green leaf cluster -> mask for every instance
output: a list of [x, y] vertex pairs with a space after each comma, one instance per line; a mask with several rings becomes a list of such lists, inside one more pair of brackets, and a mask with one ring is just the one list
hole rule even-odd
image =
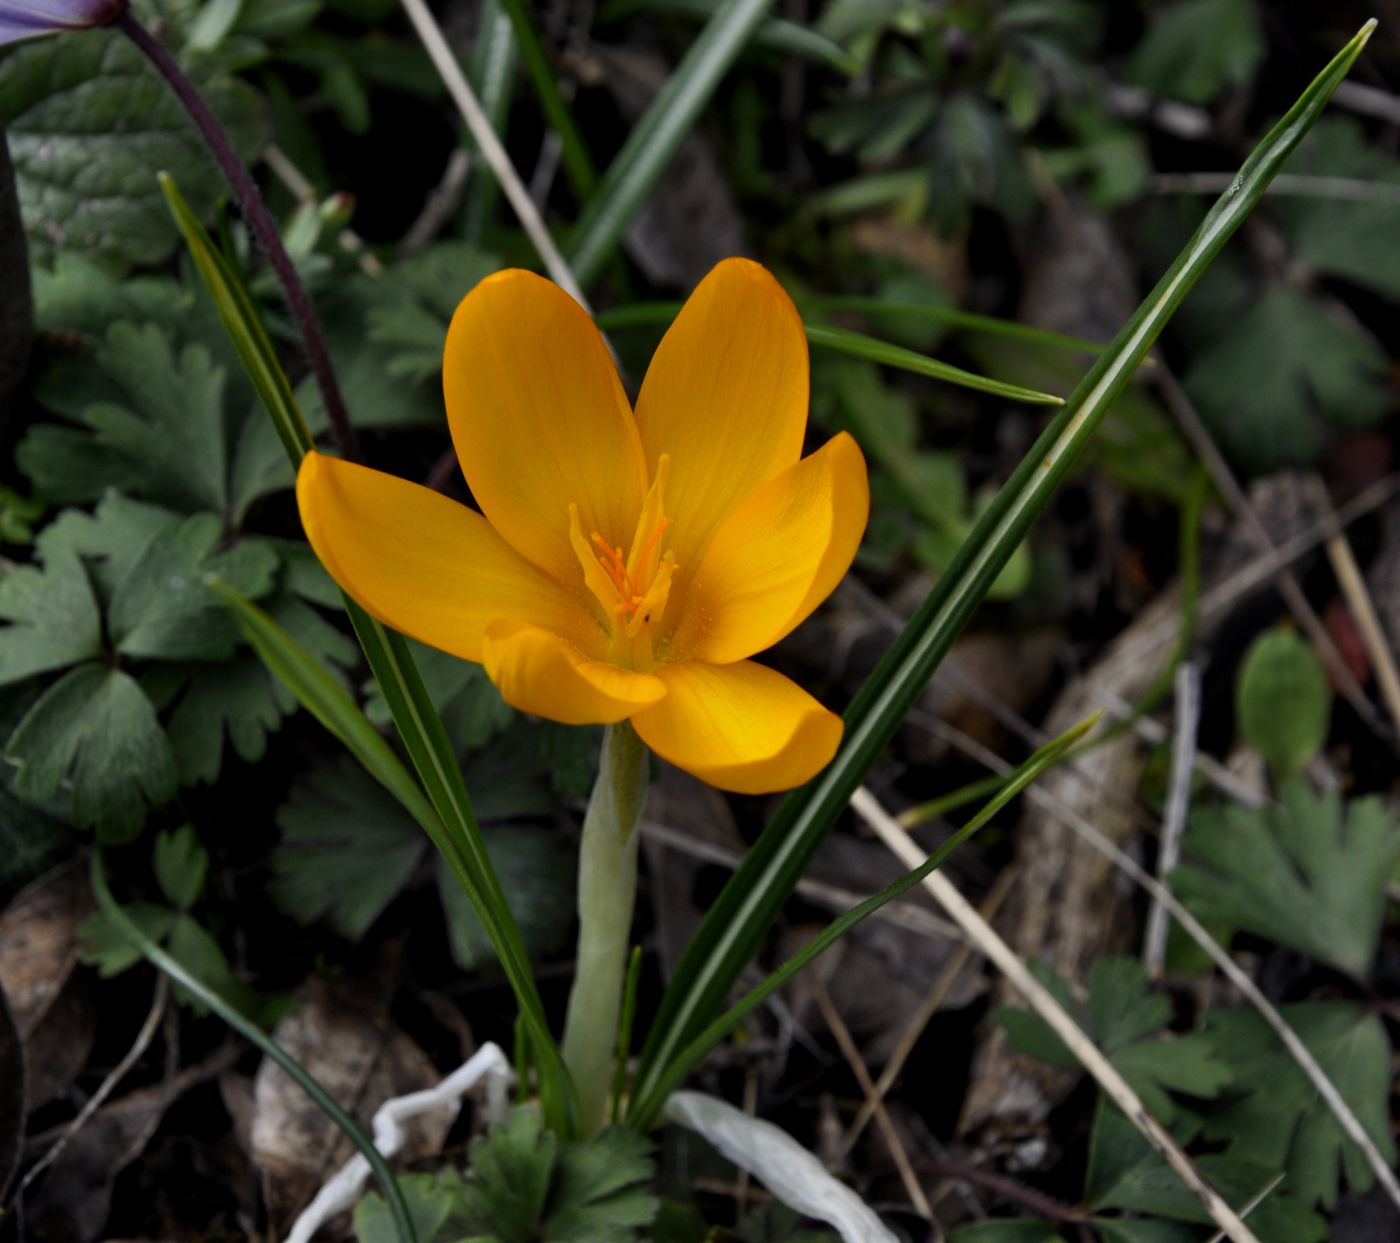
[[1167, 7], [1158, 15], [1135, 50], [1129, 64], [1129, 79], [1155, 96], [1199, 104], [1209, 103], [1229, 88], [1241, 86], [1251, 78], [1264, 57], [1266, 48], [1254, 0], [1187, 0]]
[[[1211, 1046], [1198, 1035], [1172, 1036], [1165, 1031], [1173, 1015], [1168, 997], [1150, 992], [1144, 969], [1134, 959], [1102, 959], [1093, 965], [1088, 1003], [1081, 1004], [1063, 981], [1040, 963], [1032, 963], [1032, 970], [1095, 1041], [1156, 1117], [1170, 1121], [1178, 1111], [1172, 1093], [1202, 1098], [1216, 1097], [1229, 1081], [1229, 1074]], [[1037, 1060], [1075, 1070], [1081, 1064], [1042, 1019], [1028, 1011], [1004, 1007], [996, 1015], [1013, 1047]]]
[[[409, 648], [464, 768], [486, 845], [531, 956], [555, 954], [562, 948], [572, 925], [573, 856], [557, 834], [520, 822], [550, 815], [561, 796], [580, 797], [597, 768], [594, 732], [526, 721], [504, 703], [479, 666], [409, 640]], [[480, 970], [495, 959], [485, 931], [444, 859], [431, 853], [420, 827], [400, 803], [356, 765], [340, 760], [309, 771], [296, 785], [276, 816], [283, 836], [273, 854], [270, 896], [279, 907], [304, 924], [320, 919], [341, 936], [357, 941], [399, 893], [429, 867], [441, 900], [454, 959], [464, 970]], [[365, 715], [378, 726], [389, 727], [393, 716], [374, 682], [366, 686]]]
[[53, 363], [39, 378], [37, 394], [62, 420], [38, 424], [21, 440], [16, 457], [40, 497], [67, 504], [37, 536], [31, 563], [10, 568], [0, 583], [0, 684], [32, 687], [30, 708], [3, 741], [7, 758], [19, 767], [14, 790], [26, 800], [60, 806], [77, 826], [97, 829], [105, 841], [125, 840], [139, 830], [147, 808], [173, 799], [179, 786], [216, 780], [228, 744], [242, 760], [256, 761], [295, 702], [243, 645], [234, 623], [204, 583], [213, 574], [257, 600], [321, 658], [343, 665], [354, 661], [354, 646], [313, 607], [339, 601], [306, 546], [247, 534], [242, 530], [262, 499], [290, 484], [291, 474], [272, 425], [253, 406], [247, 382], [225, 365], [227, 348], [204, 302], [165, 278], [120, 283], [86, 259], [66, 256], [37, 280], [41, 322], [68, 330], [97, 329], [104, 310], [162, 308], [161, 321], [140, 323], [118, 318], [98, 336], [92, 348]]
[[991, 207], [1013, 223], [1025, 223], [1036, 198], [1023, 156], [1029, 135], [1047, 120], [1075, 136], [1074, 144], [1049, 153], [1054, 174], [1087, 180], [1105, 206], [1120, 203], [1140, 190], [1148, 173], [1140, 136], [1113, 119], [1094, 61], [1102, 38], [1102, 12], [1094, 5], [1020, 0], [993, 6], [967, 0], [933, 6], [834, 3], [826, 7], [817, 31], [843, 48], [879, 85], [874, 91], [853, 91], [818, 114], [809, 126], [814, 137], [833, 153], [855, 156], [862, 165], [881, 170], [831, 189], [830, 195], [865, 199], [865, 207], [888, 206], [929, 218], [946, 234], [965, 227], [975, 206]]
[[[538, 1111], [522, 1106], [471, 1145], [469, 1171], [465, 1179], [451, 1171], [405, 1177], [400, 1181], [421, 1243], [633, 1243], [656, 1216], [658, 1202], [646, 1187], [654, 1171], [649, 1141], [637, 1132], [619, 1127], [608, 1128], [589, 1142], [562, 1143], [543, 1128]], [[355, 1212], [355, 1230], [360, 1243], [395, 1243], [386, 1203], [378, 1195], [369, 1195]]]
[[1336, 792], [1316, 792], [1299, 779], [1280, 790], [1280, 805], [1250, 809], [1236, 806], [1197, 814], [1182, 841], [1186, 859], [1170, 876], [1172, 887], [1200, 919], [1210, 924], [1249, 932], [1306, 954], [1358, 979], [1366, 979], [1375, 956], [1386, 904], [1386, 887], [1400, 858], [1400, 822], [1377, 797], [1344, 802]]
[[[267, 891], [276, 905], [303, 924], [322, 919], [334, 932], [356, 942], [388, 905], [429, 866], [442, 903], [454, 960], [465, 970], [479, 970], [494, 962], [494, 953], [482, 925], [445, 862], [432, 853], [420, 827], [403, 807], [356, 764], [341, 760], [313, 769], [301, 778], [276, 816], [282, 837], [272, 856], [273, 878]], [[527, 825], [502, 823], [520, 814], [529, 815], [553, 805], [540, 767], [533, 772], [539, 794], [529, 808], [512, 807], [503, 799], [493, 809], [490, 784], [476, 804], [485, 843], [532, 957], [557, 953], [563, 948], [572, 924], [573, 857], [557, 834]], [[480, 753], [479, 764], [499, 772], [522, 756], [489, 747]]]
[[[1374, 1176], [1361, 1151], [1347, 1139], [1306, 1076], [1262, 1018], [1251, 1010], [1209, 1013], [1200, 1031], [1172, 1036], [1165, 1029], [1173, 1011], [1169, 999], [1149, 990], [1144, 972], [1133, 959], [1111, 959], [1095, 963], [1087, 1002], [1079, 1002], [1065, 983], [1041, 966], [1036, 973], [1084, 1027], [1180, 1144], [1203, 1146], [1199, 1165], [1228, 1201], [1239, 1209], [1284, 1172], [1284, 1181], [1250, 1214], [1251, 1225], [1266, 1243], [1317, 1243], [1326, 1237], [1326, 1224], [1314, 1209], [1333, 1207], [1344, 1183], [1364, 1193]], [[1384, 1107], [1391, 1052], [1380, 1019], [1353, 1002], [1323, 1001], [1281, 1007], [1282, 1015], [1316, 1057], [1390, 1161], [1395, 1158]], [[1121, 1211], [1188, 1223], [1209, 1222], [1199, 1202], [1115, 1106], [1101, 1098], [1095, 1117], [1082, 1202], [1094, 1214]], [[1032, 1013], [1005, 1008], [996, 1014], [1014, 1048], [1051, 1065], [1079, 1067], [1055, 1034]], [[1093, 1218], [1109, 1237], [1157, 1238], [1151, 1230], [1137, 1235], [1138, 1219]]]

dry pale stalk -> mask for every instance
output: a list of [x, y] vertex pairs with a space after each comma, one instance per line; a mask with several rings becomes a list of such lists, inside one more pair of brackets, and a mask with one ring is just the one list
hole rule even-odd
[[927, 1221], [934, 1221], [932, 1208], [919, 1182], [900, 1137], [892, 1122], [848, 1027], [833, 1004], [826, 988], [819, 979], [814, 982], [814, 995], [823, 1016], [866, 1099], [866, 1104], [872, 1109], [906, 1192], [916, 1212]]
[[[1361, 1150], [1392, 1203], [1400, 1210], [1400, 1181], [1318, 1060], [1251, 978], [1175, 896], [1077, 812], [1037, 787], [1030, 787], [1026, 796], [1055, 814], [1097, 851], [1101, 852], [1167, 910], [1181, 927], [1205, 952], [1241, 995], [1255, 1007], [1306, 1075], [1347, 1136]], [[1012, 766], [970, 738], [947, 729], [944, 733], [966, 754], [998, 772], [1008, 773]]]
[[[1175, 730], [1166, 808], [1158, 847], [1157, 878], [1161, 882], [1176, 865], [1180, 852], [1180, 839], [1185, 826], [1190, 804], [1192, 773], [1200, 711], [1200, 673], [1194, 662], [1183, 661], [1178, 668], [1175, 680]], [[1149, 977], [1155, 978], [1160, 975], [1164, 964], [1169, 923], [1166, 908], [1154, 898], [1148, 915], [1144, 940], [1143, 962]]]
[[484, 159], [497, 179], [511, 206], [539, 255], [551, 279], [588, 311], [589, 305], [569, 266], [554, 242], [536, 205], [506, 152], [435, 19], [424, 0], [400, 0], [443, 82], [467, 125]]
[[[934, 871], [921, 882], [974, 943], [1006, 977], [1040, 1019], [1050, 1027], [1105, 1092], [1196, 1197], [1218, 1227], [1235, 1243], [1260, 1243], [1239, 1215], [1222, 1199], [1194, 1163], [1146, 1108], [1127, 1082], [1069, 1014], [941, 871]], [[910, 869], [925, 862], [925, 853], [864, 786], [851, 798], [851, 805], [895, 855]]]

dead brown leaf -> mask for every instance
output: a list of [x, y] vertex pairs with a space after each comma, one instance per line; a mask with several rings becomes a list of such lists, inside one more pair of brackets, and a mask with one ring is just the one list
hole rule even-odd
[[93, 1043], [94, 1021], [86, 980], [74, 974], [80, 942], [78, 927], [94, 908], [81, 860], [75, 860], [46, 873], [24, 888], [0, 915], [0, 985], [10, 1000], [18, 1032], [25, 1046], [27, 1067], [26, 1098], [31, 1111], [63, 1092], [85, 1063]]
[[[275, 1041], [312, 1074], [343, 1107], [366, 1124], [386, 1099], [431, 1087], [442, 1078], [421, 1048], [389, 1019], [372, 988], [356, 991], [353, 985], [338, 991], [317, 978], [303, 988], [301, 1008], [281, 1022], [272, 1034]], [[322, 1184], [355, 1150], [335, 1125], [279, 1066], [265, 1059], [254, 1078], [250, 1134], [252, 1159], [261, 1168], [273, 1221], [282, 1225], [309, 1202]], [[401, 1158], [408, 1162], [440, 1153], [455, 1116], [452, 1110], [438, 1110], [409, 1123]]]

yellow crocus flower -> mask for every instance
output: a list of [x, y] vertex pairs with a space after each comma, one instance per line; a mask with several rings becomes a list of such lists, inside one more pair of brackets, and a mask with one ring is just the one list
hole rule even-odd
[[842, 721], [786, 677], [749, 659], [790, 633], [833, 590], [853, 560], [869, 514], [866, 465], [857, 444], [844, 432], [802, 459], [809, 391], [807, 344], [798, 311], [770, 273], [752, 261], [731, 258], [715, 267], [688, 299], [653, 357], [633, 412], [602, 336], [582, 308], [554, 284], [525, 270], [504, 270], [481, 281], [459, 305], [447, 335], [444, 364], [446, 410], [456, 452], [481, 514], [425, 487], [317, 453], [306, 455], [297, 480], [297, 499], [310, 543], [334, 580], [372, 616], [428, 644], [482, 665], [507, 702], [524, 711], [569, 724], [630, 722], [644, 742], [661, 756], [715, 786], [743, 793], [771, 792], [801, 784], [828, 763], [841, 739]]

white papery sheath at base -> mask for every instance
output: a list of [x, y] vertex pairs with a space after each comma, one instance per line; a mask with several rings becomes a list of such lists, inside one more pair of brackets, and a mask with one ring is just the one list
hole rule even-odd
[[692, 1130], [702, 1136], [726, 1158], [758, 1179], [778, 1200], [804, 1215], [821, 1220], [836, 1228], [844, 1243], [898, 1243], [898, 1239], [854, 1192], [831, 1175], [813, 1155], [777, 1126], [753, 1117], [718, 1099], [701, 1093], [685, 1091], [672, 1094], [662, 1112], [667, 1120]]

